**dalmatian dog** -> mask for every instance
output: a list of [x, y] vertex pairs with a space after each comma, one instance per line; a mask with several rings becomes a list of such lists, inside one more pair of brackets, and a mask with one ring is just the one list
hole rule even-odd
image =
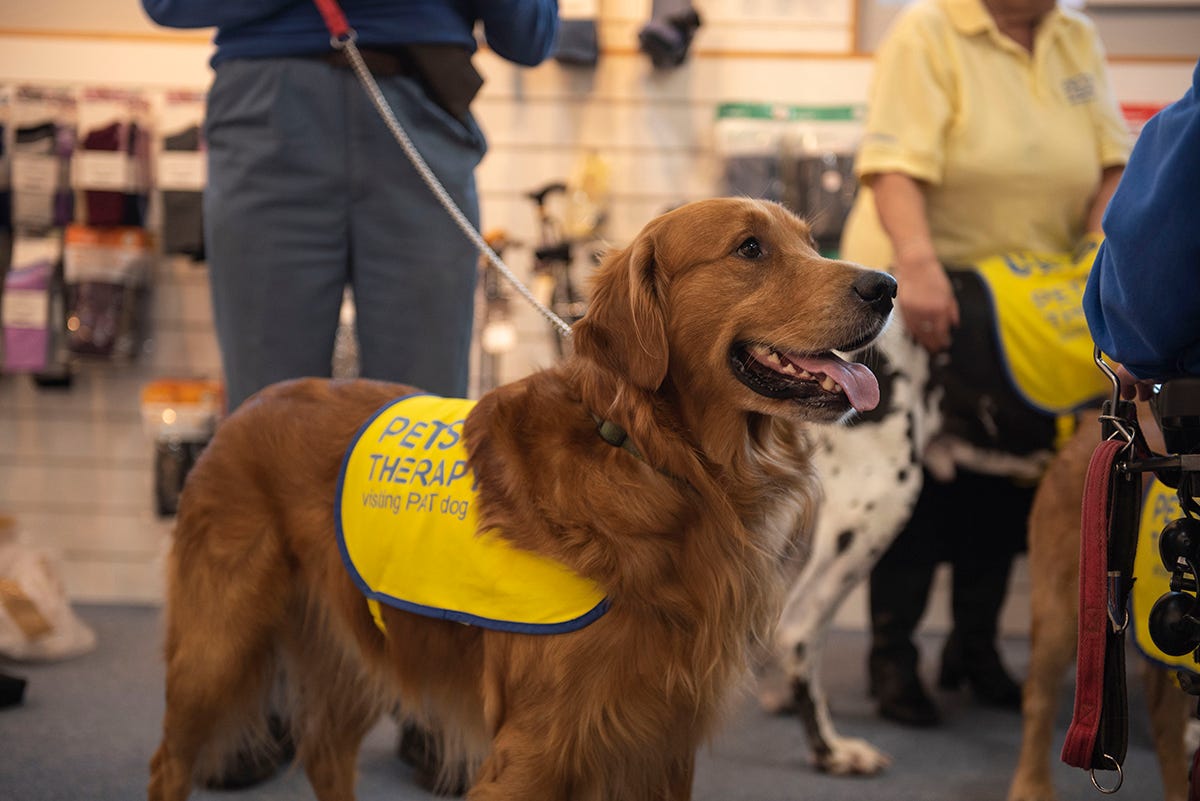
[[835, 729], [820, 681], [821, 658], [833, 619], [845, 598], [868, 577], [869, 571], [910, 516], [923, 482], [921, 457], [940, 415], [935, 398], [928, 393], [929, 356], [895, 322], [884, 335], [874, 359], [864, 358], [880, 381], [881, 402], [877, 409], [840, 427], [825, 427], [813, 452], [825, 492], [809, 556], [787, 599], [777, 634], [776, 661], [765, 669], [759, 680], [760, 705], [770, 712], [794, 712], [803, 723], [814, 765], [832, 774], [873, 774], [890, 765], [890, 757], [862, 739], [840, 736]]
[[1012, 431], [1012, 419], [1003, 419], [1015, 397], [1004, 392], [1005, 377], [993, 382], [994, 391], [976, 389], [987, 376], [962, 375], [964, 370], [1000, 370], [998, 351], [990, 365], [972, 348], [996, 348], [989, 320], [971, 320], [970, 308], [989, 315], [988, 303], [973, 303], [972, 295], [980, 290], [971, 276], [951, 276], [964, 316], [950, 352], [932, 356], [910, 337], [898, 318], [881, 338], [872, 357], [864, 358], [880, 381], [881, 401], [877, 409], [838, 427], [824, 427], [817, 435], [816, 461], [824, 488], [824, 500], [808, 558], [790, 593], [778, 628], [774, 663], [765, 667], [759, 677], [759, 702], [766, 711], [795, 713], [803, 724], [814, 765], [824, 772], [843, 775], [875, 774], [889, 765], [891, 758], [865, 740], [838, 735], [820, 681], [821, 656], [835, 615], [849, 593], [861, 584], [910, 517], [923, 484], [923, 467], [939, 480], [950, 480], [959, 466], [994, 475], [1037, 479], [1052, 453], [1051, 448], [1025, 444], [1011, 448], [1003, 431]]

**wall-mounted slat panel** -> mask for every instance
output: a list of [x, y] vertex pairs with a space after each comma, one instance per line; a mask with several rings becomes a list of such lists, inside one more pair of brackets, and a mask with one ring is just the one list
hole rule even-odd
[[[713, 194], [718, 188], [720, 164], [713, 152], [712, 122], [720, 102], [747, 101], [819, 105], [863, 102], [871, 76], [871, 59], [850, 53], [853, 5], [812, 0], [707, 0], [701, 7], [706, 19], [684, 68], [657, 72], [636, 45], [637, 29], [649, 18], [650, 0], [603, 0], [600, 33], [603, 51], [596, 69], [567, 67], [551, 61], [536, 69], [520, 69], [483, 50], [475, 61], [487, 80], [474, 108], [492, 144], [478, 175], [485, 228], [504, 228], [527, 246], [510, 250], [505, 257], [520, 276], [528, 277], [537, 230], [525, 191], [568, 176], [581, 152], [592, 148], [611, 164], [612, 202], [607, 232], [614, 247], [624, 245], [653, 215], [682, 202]], [[161, 598], [162, 556], [171, 525], [153, 514], [152, 440], [142, 431], [138, 406], [140, 386], [157, 376], [219, 376], [220, 360], [212, 330], [207, 271], [204, 267], [177, 262], [161, 265], [154, 279], [150, 350], [134, 365], [85, 364], [69, 391], [37, 390], [26, 376], [0, 376], [0, 511], [17, 516], [18, 526], [31, 540], [53, 546], [63, 554], [68, 588], [76, 599], [156, 601]], [[8, 4], [0, 15], [0, 81], [143, 87], [152, 90], [207, 87], [211, 77], [207, 32], [173, 34], [144, 22], [136, 3], [117, 10], [76, 0], [52, 0], [80, 10], [74, 19], [55, 18], [64, 35], [48, 31], [46, 4]], [[1163, 103], [1180, 95], [1189, 84], [1194, 60], [1115, 61], [1112, 72], [1119, 100]], [[508, 381], [554, 362], [553, 336], [546, 322], [516, 300], [512, 307], [519, 347], [501, 359], [501, 378]]]

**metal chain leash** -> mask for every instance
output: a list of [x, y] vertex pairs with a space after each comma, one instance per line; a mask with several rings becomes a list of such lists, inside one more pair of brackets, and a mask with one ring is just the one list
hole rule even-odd
[[480, 252], [516, 290], [524, 298], [566, 338], [571, 336], [571, 326], [536, 298], [528, 287], [524, 285], [489, 245], [454, 201], [425, 161], [399, 122], [357, 48], [354, 38], [354, 32], [351, 28], [347, 34], [330, 38], [333, 46], [345, 52], [357, 77], [385, 123], [422, 179], [462, 231]]

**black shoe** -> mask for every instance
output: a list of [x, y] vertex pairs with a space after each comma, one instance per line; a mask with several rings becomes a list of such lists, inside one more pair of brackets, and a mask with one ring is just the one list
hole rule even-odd
[[229, 760], [221, 773], [206, 780], [203, 785], [208, 789], [226, 791], [238, 790], [257, 785], [268, 780], [277, 774], [282, 767], [290, 762], [295, 756], [295, 744], [288, 727], [278, 716], [271, 714], [268, 723], [269, 733], [273, 742], [273, 747], [254, 751], [244, 750], [236, 752]]
[[428, 792], [441, 796], [464, 796], [468, 788], [469, 778], [465, 765], [454, 769], [443, 779], [441, 775], [443, 768], [442, 759], [436, 734], [407, 721], [401, 725], [397, 749], [397, 755], [403, 762], [413, 768], [413, 779], [417, 785]]
[[26, 680], [9, 674], [0, 673], [0, 707], [14, 706], [20, 704], [23, 700], [24, 693], [26, 686]]
[[944, 648], [939, 676], [939, 687], [948, 690], [955, 690], [966, 684], [970, 687], [975, 697], [985, 706], [1017, 711], [1021, 710], [1022, 694], [1021, 687], [1010, 675], [1004, 667], [993, 642], [966, 644], [953, 634], [948, 638]]
[[940, 713], [921, 683], [914, 666], [873, 659], [870, 666], [869, 690], [876, 700], [879, 716], [905, 725], [917, 727], [932, 727], [941, 723]]

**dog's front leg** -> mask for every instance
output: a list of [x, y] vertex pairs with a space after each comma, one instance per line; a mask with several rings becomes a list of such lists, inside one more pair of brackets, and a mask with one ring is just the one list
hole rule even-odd
[[[1053, 801], [1056, 797], [1053, 785], [1051, 766], [1054, 725], [1063, 678], [1075, 654], [1076, 616], [1059, 609], [1040, 609], [1035, 589], [1030, 662], [1027, 678], [1023, 687], [1023, 726], [1020, 752], [1008, 795], [1009, 801]], [[1031, 572], [1035, 553], [1031, 547]]]
[[831, 427], [821, 430], [813, 456], [824, 491], [811, 557], [799, 579], [793, 585], [778, 629], [777, 654], [786, 678], [782, 692], [759, 693], [764, 708], [798, 713], [804, 723], [815, 765], [833, 774], [874, 774], [890, 764], [891, 758], [861, 739], [840, 737], [833, 726], [819, 679], [820, 656], [836, 613], [848, 594], [861, 583], [910, 517], [923, 482], [920, 456], [940, 416], [924, 393], [928, 377], [928, 355], [901, 332], [888, 332], [881, 340], [876, 371], [881, 377], [881, 407], [869, 418], [848, 427]]
[[1140, 666], [1142, 672], [1148, 710], [1154, 742], [1163, 784], [1165, 801], [1184, 801], [1188, 796], [1188, 773], [1190, 762], [1185, 743], [1185, 733], [1193, 705], [1191, 696], [1182, 692], [1172, 679], [1172, 671], [1145, 660]]
[[[851, 591], [860, 585], [905, 521], [920, 486], [920, 471], [913, 468], [869, 468], [879, 475], [851, 470], [851, 463], [837, 458], [837, 444], [852, 445], [856, 439], [874, 435], [875, 431], [838, 431], [823, 455], [825, 499], [813, 542], [813, 551], [799, 579], [792, 586], [777, 633], [777, 658], [783, 674], [783, 684], [762, 683], [759, 702], [770, 711], [791, 711], [799, 716], [805, 728], [814, 764], [823, 771], [840, 775], [876, 774], [891, 763], [890, 757], [862, 739], [841, 737], [834, 728], [818, 675], [824, 646], [838, 609]], [[899, 428], [902, 418], [883, 431]]]
[[819, 680], [819, 668], [825, 644], [834, 618], [848, 590], [863, 579], [853, 568], [862, 568], [863, 564], [853, 565], [847, 560], [834, 560], [809, 583], [798, 582], [796, 586], [809, 593], [803, 600], [797, 599], [790, 616], [785, 616], [780, 632], [784, 671], [789, 683], [791, 709], [800, 719], [806, 733], [813, 762], [820, 770], [838, 775], [868, 775], [877, 773], [891, 764], [891, 757], [863, 739], [840, 736], [832, 723], [827, 702]]
[[183, 760], [173, 756], [165, 741], [156, 752], [152, 759], [150, 768], [151, 772], [148, 794], [149, 801], [181, 801], [187, 798], [190, 793], [192, 785], [191, 765], [194, 760], [190, 759]]
[[545, 742], [539, 746], [537, 737], [511, 723], [504, 723], [494, 737], [491, 751], [481, 766], [476, 780], [466, 795], [467, 801], [576, 801], [572, 798], [553, 750]]
[[318, 717], [309, 731], [320, 732], [320, 741], [316, 743], [301, 743], [301, 760], [315, 795], [318, 801], [351, 801], [355, 798], [356, 760], [361, 743], [374, 717], [348, 715], [343, 719]]

